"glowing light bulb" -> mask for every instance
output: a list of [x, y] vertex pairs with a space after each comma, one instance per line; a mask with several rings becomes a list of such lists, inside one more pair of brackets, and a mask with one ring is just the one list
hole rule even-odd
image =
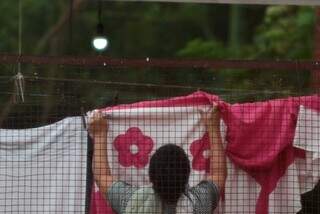
[[99, 51], [103, 51], [104, 50], [108, 47], [109, 43], [108, 39], [107, 38], [104, 33], [104, 27], [100, 19], [100, 21], [97, 26], [96, 36], [93, 38], [92, 43], [93, 46], [95, 50]]
[[99, 36], [94, 37], [92, 41], [92, 44], [95, 49], [99, 51], [101, 51], [105, 50], [108, 46], [109, 43], [107, 38], [104, 36], [99, 35]]

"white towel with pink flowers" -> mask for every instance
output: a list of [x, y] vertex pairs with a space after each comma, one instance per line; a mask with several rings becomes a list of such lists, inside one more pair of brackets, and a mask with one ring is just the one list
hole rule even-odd
[[[219, 105], [221, 112], [226, 111], [223, 104], [217, 97], [202, 92], [198, 92], [188, 96], [175, 98], [167, 100], [141, 102], [135, 104], [118, 106], [104, 110], [109, 117], [108, 150], [108, 156], [112, 171], [118, 178], [134, 185], [145, 185], [149, 183], [148, 176], [148, 164], [150, 156], [161, 146], [167, 143], [174, 143], [181, 146], [189, 156], [192, 168], [190, 179], [190, 186], [195, 185], [204, 178], [208, 168], [209, 161], [207, 153], [209, 148], [209, 139], [205, 132], [204, 122], [201, 118], [200, 111], [211, 111], [213, 104]], [[286, 130], [291, 132], [294, 137], [294, 143], [289, 139], [293, 146], [306, 152], [306, 158], [298, 157], [288, 167], [277, 183], [276, 187], [268, 196], [268, 213], [297, 213], [301, 208], [300, 195], [312, 189], [320, 178], [319, 171], [320, 162], [319, 123], [320, 119], [319, 110], [314, 110], [301, 106], [298, 113], [298, 103], [314, 104], [317, 108], [317, 96], [310, 99], [299, 98], [302, 102], [291, 103], [294, 111], [298, 116], [296, 129], [290, 125], [294, 124], [295, 117], [289, 117], [293, 120], [287, 121], [289, 125], [281, 125]], [[259, 183], [245, 171], [240, 168], [227, 157], [228, 176], [226, 182], [224, 198], [219, 204], [219, 213], [256, 213], [257, 203], [261, 189]], [[92, 196], [91, 214], [112, 213], [111, 209], [102, 198], [97, 186]], [[230, 131], [223, 124], [222, 133], [225, 147], [233, 140], [230, 136]], [[270, 123], [259, 126], [257, 122], [257, 129], [270, 131]], [[253, 111], [246, 111], [254, 119], [254, 108]], [[251, 135], [245, 130], [239, 126], [238, 129], [248, 133], [244, 134]]]
[[[108, 144], [108, 159], [112, 172], [113, 176], [117, 179], [125, 181], [131, 184], [140, 186], [149, 184], [148, 170], [150, 157], [160, 147], [166, 144], [170, 143], [178, 145], [182, 147], [188, 155], [192, 168], [189, 180], [189, 186], [197, 185], [204, 178], [209, 169], [209, 151], [210, 147], [208, 135], [205, 130], [205, 126], [204, 121], [201, 117], [201, 112], [210, 112], [216, 97], [202, 92], [198, 92], [185, 97], [180, 97], [167, 100], [140, 102], [136, 104], [119, 106], [114, 108], [104, 109], [109, 118], [109, 124], [107, 140]], [[95, 203], [91, 208], [91, 213], [112, 213], [111, 209], [104, 202], [96, 186], [93, 195], [92, 202]]]

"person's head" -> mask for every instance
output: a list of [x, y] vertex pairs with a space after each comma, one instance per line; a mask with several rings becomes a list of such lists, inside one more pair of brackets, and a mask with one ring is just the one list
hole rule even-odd
[[182, 148], [173, 144], [167, 144], [156, 150], [150, 161], [149, 172], [150, 181], [153, 185], [153, 188], [155, 192], [160, 198], [163, 201], [169, 203], [176, 203], [181, 195], [185, 190], [189, 178], [190, 172], [190, 163], [187, 155]]

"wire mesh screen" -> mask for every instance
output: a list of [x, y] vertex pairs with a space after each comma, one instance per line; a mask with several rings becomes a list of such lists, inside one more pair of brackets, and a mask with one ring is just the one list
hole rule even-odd
[[38, 65], [27, 64], [22, 67], [23, 78], [17, 78], [14, 65], [1, 65], [0, 87], [1, 91], [0, 132], [0, 213], [6, 213], [216, 213], [319, 213], [319, 133], [320, 103], [314, 73], [302, 70], [271, 70], [183, 68], [149, 68], [81, 67]]

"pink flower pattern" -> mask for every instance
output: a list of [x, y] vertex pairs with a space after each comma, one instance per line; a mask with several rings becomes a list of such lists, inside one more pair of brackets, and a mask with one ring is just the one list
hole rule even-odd
[[202, 138], [193, 142], [190, 147], [190, 151], [193, 157], [192, 164], [192, 168], [195, 170], [201, 171], [205, 170], [208, 173], [210, 170], [210, 162], [209, 155], [210, 147], [209, 134], [206, 132]]
[[125, 134], [122, 134], [116, 137], [113, 143], [114, 147], [118, 152], [118, 160], [121, 165], [125, 167], [135, 166], [137, 168], [143, 168], [148, 164], [149, 160], [149, 156], [152, 150], [154, 144], [152, 138], [143, 134], [139, 128], [135, 127], [132, 127], [127, 130]]

